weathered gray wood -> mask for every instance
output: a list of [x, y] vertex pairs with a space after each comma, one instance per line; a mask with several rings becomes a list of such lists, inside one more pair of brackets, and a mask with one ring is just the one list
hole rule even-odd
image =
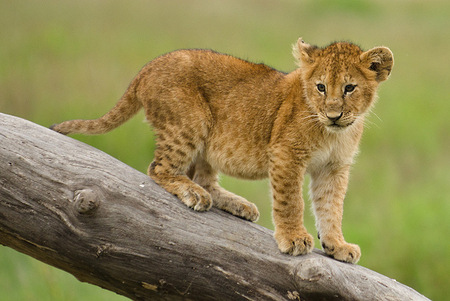
[[292, 257], [280, 253], [272, 236], [272, 231], [215, 209], [205, 213], [194, 212], [158, 186], [147, 176], [94, 148], [22, 119], [0, 113], [0, 243], [15, 249], [75, 275], [79, 280], [97, 285], [136, 300], [428, 300], [415, 291], [391, 279], [363, 267], [339, 262], [327, 257], [317, 250], [306, 256]]

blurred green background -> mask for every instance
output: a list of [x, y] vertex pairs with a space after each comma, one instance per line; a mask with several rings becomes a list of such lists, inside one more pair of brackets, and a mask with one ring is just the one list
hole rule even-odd
[[[363, 254], [359, 264], [396, 279], [434, 300], [445, 300], [450, 292], [450, 217], [450, 138], [449, 60], [450, 44], [450, 0], [409, 1], [315, 0], [305, 1], [237, 0], [189, 1], [173, 0], [169, 1], [53, 0], [2, 0], [0, 4], [0, 111], [27, 119], [45, 126], [68, 119], [99, 117], [114, 105], [138, 70], [148, 61], [163, 53], [182, 48], [209, 48], [256, 62], [263, 62], [285, 72], [295, 69], [290, 47], [301, 35], [307, 43], [323, 46], [335, 40], [352, 40], [366, 49], [382, 45], [390, 47], [395, 57], [395, 65], [391, 78], [380, 86], [379, 100], [369, 120], [361, 145], [361, 152], [353, 169], [345, 206], [344, 231], [347, 241], [360, 244]], [[5, 247], [0, 246], [0, 300], [122, 300], [126, 299], [91, 285], [78, 282], [74, 277]], [[92, 137], [74, 137], [98, 148], [143, 172], [151, 160], [154, 147], [152, 134], [141, 113], [119, 129], [105, 135]], [[270, 195], [267, 181], [249, 182], [222, 177], [222, 185], [258, 204], [261, 214], [260, 224], [272, 229]], [[308, 230], [315, 235], [314, 219], [309, 210], [305, 217]]]

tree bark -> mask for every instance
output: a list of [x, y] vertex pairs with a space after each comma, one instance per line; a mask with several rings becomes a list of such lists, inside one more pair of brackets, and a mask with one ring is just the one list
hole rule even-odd
[[335, 261], [318, 250], [309, 255], [293, 257], [279, 253], [270, 230], [215, 209], [204, 213], [194, 212], [154, 183], [150, 178], [95, 148], [22, 119], [0, 113], [0, 243], [13, 248], [72, 274], [81, 281], [88, 282], [136, 300], [429, 300], [412, 289], [364, 267]]

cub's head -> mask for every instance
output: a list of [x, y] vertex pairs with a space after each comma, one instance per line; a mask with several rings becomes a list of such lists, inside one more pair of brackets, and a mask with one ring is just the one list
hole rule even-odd
[[345, 42], [334, 43], [324, 48], [320, 48], [307, 44], [300, 38], [294, 48], [294, 54], [298, 60], [300, 67], [302, 79], [304, 86], [304, 91], [309, 107], [321, 123], [330, 131], [339, 131], [352, 125], [358, 118], [362, 118], [369, 109], [376, 96], [376, 90], [379, 83], [387, 79], [393, 67], [393, 54], [387, 47], [377, 47], [364, 52], [356, 45]]

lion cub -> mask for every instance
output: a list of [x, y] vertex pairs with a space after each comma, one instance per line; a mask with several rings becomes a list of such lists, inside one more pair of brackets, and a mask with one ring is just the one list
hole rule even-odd
[[147, 174], [157, 183], [194, 210], [205, 211], [213, 206], [254, 222], [260, 215], [255, 205], [219, 186], [218, 172], [245, 179], [258, 179], [269, 177], [273, 196], [273, 218], [275, 226], [275, 238], [281, 251], [293, 255], [306, 254], [313, 249], [314, 240], [303, 225], [304, 203], [302, 197], [302, 183], [306, 172], [311, 176], [310, 190], [317, 228], [324, 251], [337, 260], [354, 263], [360, 259], [360, 247], [345, 242], [341, 229], [344, 197], [346, 193], [349, 171], [361, 137], [365, 117], [375, 99], [378, 84], [387, 79], [393, 66], [393, 54], [387, 47], [378, 47], [364, 52], [356, 45], [345, 42], [334, 43], [324, 48], [308, 45], [300, 38], [294, 47], [294, 53], [300, 67], [287, 75], [262, 64], [255, 64], [230, 56], [207, 50], [179, 50], [160, 56], [143, 67], [115, 107], [99, 119], [66, 121], [52, 126], [53, 130], [65, 134], [75, 133], [100, 134], [114, 129], [132, 117], [139, 109], [144, 108], [147, 119], [156, 132], [157, 148]]

